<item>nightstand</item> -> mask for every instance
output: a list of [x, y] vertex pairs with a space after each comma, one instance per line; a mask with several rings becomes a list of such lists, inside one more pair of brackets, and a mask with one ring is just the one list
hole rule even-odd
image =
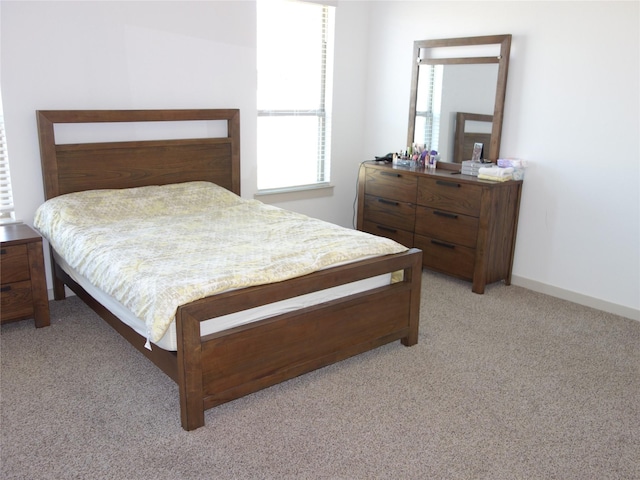
[[34, 318], [36, 327], [50, 326], [50, 319], [48, 297], [45, 274], [42, 237], [27, 225], [21, 224], [0, 226], [0, 295], [1, 299], [0, 314], [0, 323]]

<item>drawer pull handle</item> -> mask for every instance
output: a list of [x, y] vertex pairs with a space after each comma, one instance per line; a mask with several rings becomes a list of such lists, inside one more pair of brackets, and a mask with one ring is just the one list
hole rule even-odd
[[395, 177], [400, 178], [402, 175], [398, 173], [388, 172], [382, 171], [384, 172], [380, 172], [381, 175], [383, 175]]
[[433, 244], [444, 247], [452, 249], [456, 248], [455, 247], [455, 245], [447, 243], [432, 239], [431, 242]]
[[8, 286], [4, 286], [0, 288], [0, 292], [7, 292], [11, 290], [11, 286], [10, 285]]
[[397, 206], [400, 204], [397, 202], [388, 200], [379, 198], [378, 201], [378, 202], [389, 205]]
[[456, 219], [459, 217], [457, 216], [459, 215], [455, 214], [434, 210], [433, 213], [435, 215], [449, 218]]
[[461, 187], [461, 184], [453, 182], [444, 181], [440, 180], [436, 180], [436, 184], [449, 187], [453, 187], [457, 188]]
[[378, 225], [377, 224], [377, 228], [380, 230], [386, 231], [392, 233], [397, 233], [397, 230], [391, 228]]

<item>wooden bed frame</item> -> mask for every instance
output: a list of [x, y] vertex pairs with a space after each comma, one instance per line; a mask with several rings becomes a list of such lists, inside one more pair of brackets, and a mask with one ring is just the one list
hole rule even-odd
[[[408, 347], [418, 341], [422, 254], [420, 250], [413, 249], [405, 253], [370, 259], [321, 271], [291, 280], [219, 294], [179, 307], [176, 316], [177, 352], [166, 351], [156, 346], [147, 351], [138, 334], [119, 320], [70, 278], [52, 258], [54, 299], [59, 300], [65, 298], [65, 284], [89, 305], [115, 329], [178, 384], [182, 427], [189, 431], [204, 425], [204, 410], [398, 339]], [[211, 181], [240, 195], [239, 109], [184, 110], [36, 111], [46, 199], [71, 192], [105, 188], [124, 188], [200, 180]], [[54, 128], [56, 124], [71, 123], [195, 121], [226, 121], [228, 134], [219, 138], [156, 140], [70, 144], [56, 144]], [[404, 270], [404, 281], [221, 332], [200, 337], [200, 321], [323, 289], [398, 270]]]

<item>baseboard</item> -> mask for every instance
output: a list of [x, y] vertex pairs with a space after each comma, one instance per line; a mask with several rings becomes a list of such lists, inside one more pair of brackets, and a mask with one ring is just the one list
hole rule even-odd
[[586, 306], [628, 318], [633, 320], [640, 321], [640, 310], [616, 304], [592, 297], [568, 290], [553, 286], [512, 274], [512, 284], [538, 292]]

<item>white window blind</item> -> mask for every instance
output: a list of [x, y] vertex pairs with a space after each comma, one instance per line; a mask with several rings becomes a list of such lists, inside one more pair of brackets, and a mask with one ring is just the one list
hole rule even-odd
[[416, 143], [423, 144], [430, 150], [439, 150], [439, 139], [441, 112], [442, 80], [443, 72], [442, 65], [423, 64], [419, 66], [418, 85], [418, 96], [416, 100], [417, 109], [416, 114], [416, 124], [415, 128], [416, 136]]
[[14, 218], [14, 209], [10, 175], [8, 154], [6, 141], [4, 120], [2, 110], [2, 105], [0, 102], [0, 222], [5, 222]]
[[332, 95], [333, 41], [334, 7], [307, 2], [283, 0], [259, 0], [257, 4], [258, 24], [257, 38], [258, 62], [258, 190], [283, 189], [317, 185], [329, 182], [330, 176], [331, 101]]

